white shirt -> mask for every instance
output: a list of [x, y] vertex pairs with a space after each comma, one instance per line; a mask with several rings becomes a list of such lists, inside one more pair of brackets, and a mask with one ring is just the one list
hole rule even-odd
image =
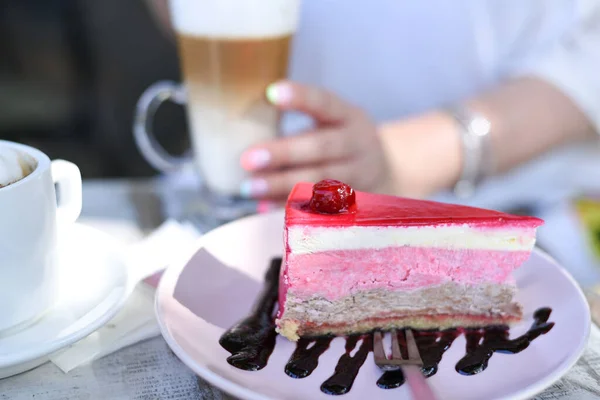
[[290, 74], [293, 80], [325, 87], [366, 110], [377, 121], [390, 120], [421, 112], [474, 95], [513, 76], [532, 74], [547, 79], [571, 97], [600, 129], [600, 1], [596, 0], [348, 0], [303, 0], [299, 26], [294, 43]]

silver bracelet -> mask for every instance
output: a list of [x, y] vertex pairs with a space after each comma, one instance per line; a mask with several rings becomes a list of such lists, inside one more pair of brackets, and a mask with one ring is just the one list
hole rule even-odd
[[476, 188], [483, 179], [491, 174], [493, 164], [491, 146], [491, 124], [489, 120], [482, 115], [472, 112], [464, 107], [460, 106], [452, 106], [448, 110], [459, 126], [462, 148], [463, 162], [461, 175], [458, 181], [454, 187], [454, 192], [457, 197], [464, 198], [472, 196]]

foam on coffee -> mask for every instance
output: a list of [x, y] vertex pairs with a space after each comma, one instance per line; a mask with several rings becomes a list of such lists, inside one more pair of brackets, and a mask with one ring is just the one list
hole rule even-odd
[[35, 161], [30, 156], [12, 148], [4, 148], [0, 147], [0, 188], [7, 186], [20, 180], [29, 175], [35, 168]]
[[288, 35], [294, 32], [296, 28], [299, 9], [299, 0], [197, 0], [170, 0], [170, 8], [173, 22], [176, 30], [183, 34], [198, 36], [226, 38], [249, 38], [274, 37]]

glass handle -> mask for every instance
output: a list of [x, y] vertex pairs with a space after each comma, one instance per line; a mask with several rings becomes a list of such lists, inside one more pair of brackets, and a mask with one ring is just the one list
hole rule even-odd
[[133, 129], [135, 142], [138, 148], [146, 160], [156, 169], [164, 173], [176, 171], [181, 169], [183, 165], [189, 163], [191, 157], [185, 156], [175, 156], [171, 155], [158, 143], [153, 134], [153, 124], [154, 116], [157, 110], [163, 102], [169, 100], [180, 105], [184, 105], [186, 101], [186, 94], [184, 88], [180, 85], [174, 82], [168, 81], [161, 81], [154, 84], [147, 88], [137, 102]]

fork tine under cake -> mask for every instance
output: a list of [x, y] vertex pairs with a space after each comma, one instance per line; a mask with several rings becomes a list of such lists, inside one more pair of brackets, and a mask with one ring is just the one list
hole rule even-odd
[[528, 259], [535, 243], [536, 229], [544, 222], [537, 218], [511, 215], [495, 211], [457, 205], [359, 192], [338, 181], [327, 180], [316, 184], [298, 183], [290, 194], [285, 209], [285, 254], [280, 277], [279, 309], [276, 323], [278, 332], [291, 340], [306, 336], [351, 334], [379, 329], [410, 327], [417, 329], [438, 329], [506, 324], [520, 320], [522, 313], [521, 307], [514, 300], [517, 288], [511, 273]]

